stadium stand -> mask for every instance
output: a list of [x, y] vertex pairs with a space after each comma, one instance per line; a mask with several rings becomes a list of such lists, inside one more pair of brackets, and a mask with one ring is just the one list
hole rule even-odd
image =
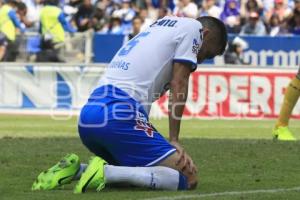
[[[63, 43], [55, 46], [56, 50], [65, 57], [64, 61], [83, 62], [88, 62], [92, 53], [92, 49], [87, 49], [86, 40], [91, 40], [92, 34], [77, 34], [88, 32], [103, 34], [128, 35], [136, 34], [136, 30], [132, 29], [132, 21], [138, 17], [142, 20], [141, 30], [143, 30], [157, 19], [169, 15], [174, 15], [184, 17], [196, 17], [208, 15], [222, 19], [231, 34], [269, 36], [296, 35], [300, 35], [300, 0], [194, 0], [164, 0], [160, 1], [156, 0], [74, 0], [58, 1], [54, 4], [54, 0], [6, 0], [1, 3], [1, 10], [6, 9], [9, 3], [16, 12], [16, 17], [20, 22], [20, 27], [15, 25], [18, 31], [15, 39], [13, 43], [9, 39], [11, 36], [1, 29], [1, 50], [0, 55], [3, 55], [3, 47], [5, 47], [5, 41], [10, 45], [14, 45], [14, 51], [7, 51], [2, 58], [3, 61], [29, 61], [31, 62], [39, 60], [39, 54], [43, 49], [41, 46], [41, 33], [43, 33], [41, 26], [45, 20], [40, 18], [49, 2], [57, 6], [57, 9], [61, 9], [66, 23], [64, 30], [72, 33]], [[1, 27], [6, 26], [7, 13], [3, 12], [0, 16]], [[13, 59], [4, 59], [8, 56], [13, 56]], [[15, 24], [15, 19], [7, 18]], [[43, 58], [50, 62], [51, 58]], [[88, 50], [88, 56], [84, 54]], [[74, 40], [73, 35], [77, 35]], [[73, 26], [75, 30], [71, 30]], [[9, 50], [13, 48], [5, 48]]]

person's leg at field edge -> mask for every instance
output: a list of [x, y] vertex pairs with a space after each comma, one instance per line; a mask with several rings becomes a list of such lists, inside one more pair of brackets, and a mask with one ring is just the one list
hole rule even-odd
[[291, 81], [286, 89], [283, 102], [281, 108], [279, 116], [276, 123], [275, 128], [273, 131], [273, 134], [276, 139], [283, 140], [296, 140], [296, 139], [293, 135], [288, 128], [289, 122], [291, 115], [292, 112], [299, 98], [300, 94], [300, 70], [299, 68], [297, 75]]

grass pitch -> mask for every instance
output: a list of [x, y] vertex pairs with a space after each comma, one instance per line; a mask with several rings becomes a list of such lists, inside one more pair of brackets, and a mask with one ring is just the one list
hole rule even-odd
[[[237, 199], [273, 200], [282, 199], [300, 199], [300, 191], [275, 191], [271, 193], [259, 192], [247, 193], [226, 193], [222, 195], [208, 197], [198, 195], [236, 191], [246, 191], [285, 188], [300, 187], [300, 142], [274, 142], [271, 138], [271, 130], [275, 121], [253, 120], [188, 120], [182, 122], [181, 140], [186, 150], [190, 153], [200, 170], [199, 178], [200, 184], [196, 191], [176, 192], [154, 191], [136, 188], [108, 188], [100, 193], [92, 191], [82, 195], [72, 195], [73, 184], [68, 185], [61, 189], [53, 191], [32, 192], [30, 188], [32, 183], [40, 171], [46, 169], [55, 163], [68, 152], [73, 152], [78, 154], [83, 162], [87, 162], [88, 158], [92, 155], [81, 143], [77, 135], [76, 118], [65, 120], [54, 120], [49, 117], [9, 116], [1, 115], [0, 121], [0, 200], [32, 199], [43, 200], [50, 199], [82, 199], [86, 200], [93, 199], [115, 200], [120, 199], [144, 199], [155, 198], [159, 200], [168, 199], [224, 199], [228, 200]], [[153, 120], [154, 125], [163, 133], [167, 133], [167, 120]], [[300, 126], [298, 121], [292, 121], [291, 126], [293, 132], [300, 138]]]

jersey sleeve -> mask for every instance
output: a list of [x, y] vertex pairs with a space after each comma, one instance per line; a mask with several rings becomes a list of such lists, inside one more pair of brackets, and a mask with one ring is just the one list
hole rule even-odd
[[17, 14], [15, 10], [10, 10], [12, 11], [9, 11], [8, 15], [13, 22], [16, 27], [20, 29], [21, 32], [25, 32], [25, 30], [24, 25], [23, 27], [18, 17], [17, 18]]
[[199, 22], [195, 21], [195, 22], [188, 25], [181, 26], [177, 31], [176, 36], [175, 34], [175, 39], [177, 43], [173, 60], [173, 62], [187, 63], [192, 64], [192, 70], [195, 70], [197, 67], [197, 55], [202, 43], [202, 26]]

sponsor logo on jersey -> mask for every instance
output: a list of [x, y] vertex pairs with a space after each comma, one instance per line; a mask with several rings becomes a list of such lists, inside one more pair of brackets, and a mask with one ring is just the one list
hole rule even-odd
[[200, 40], [203, 41], [203, 29], [201, 29], [199, 30], [200, 36]]
[[198, 41], [196, 40], [198, 39], [193, 39], [193, 42], [192, 51], [194, 54], [198, 54], [199, 49], [200, 45]]
[[155, 128], [152, 125], [144, 115], [143, 113], [139, 112], [138, 111], [136, 118], [136, 126], [133, 128], [136, 130], [140, 130], [145, 132], [148, 137], [153, 137], [154, 135]]

